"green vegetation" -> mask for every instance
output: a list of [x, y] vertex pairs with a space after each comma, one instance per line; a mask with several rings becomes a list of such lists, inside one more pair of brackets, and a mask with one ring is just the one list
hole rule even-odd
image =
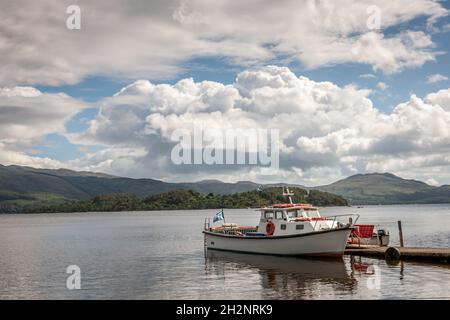
[[[6, 166], [0, 165], [0, 212], [18, 212], [26, 205], [30, 207], [45, 206], [69, 201], [84, 200], [107, 194], [118, 194], [125, 193], [143, 197], [153, 194], [181, 189], [190, 189], [205, 194], [212, 192], [216, 194], [229, 194], [243, 192], [256, 189], [259, 185], [249, 182], [225, 183], [213, 180], [190, 183], [169, 183], [152, 179], [137, 179], [118, 177], [92, 172], [80, 172], [63, 169], [54, 170], [50, 169], [41, 169], [19, 166]], [[54, 201], [49, 201], [51, 197]]]
[[[234, 183], [226, 183], [215, 180], [209, 180], [187, 183], [169, 183], [152, 179], [137, 179], [117, 177], [100, 173], [88, 172], [80, 172], [63, 169], [54, 170], [50, 169], [40, 169], [18, 166], [6, 166], [0, 165], [0, 212], [23, 212], [24, 209], [33, 211], [37, 208], [52, 207], [60, 205], [65, 206], [69, 203], [75, 203], [79, 206], [94, 208], [98, 206], [92, 204], [93, 199], [105, 197], [126, 197], [117, 201], [119, 205], [128, 197], [137, 198], [132, 201], [137, 208], [151, 207], [149, 197], [158, 193], [163, 193], [182, 189], [186, 191], [191, 190], [201, 195], [189, 198], [201, 198], [201, 200], [190, 199], [193, 207], [197, 202], [197, 207], [237, 207], [254, 206], [255, 201], [260, 201], [264, 204], [264, 197], [255, 197], [252, 192], [258, 188], [258, 184], [247, 181], [241, 181]], [[375, 173], [371, 174], [358, 174], [328, 185], [312, 188], [338, 195], [348, 200], [352, 204], [392, 204], [427, 203], [450, 203], [450, 186], [435, 187], [416, 180], [407, 180], [388, 173]], [[321, 194], [316, 194], [314, 200], [320, 205], [328, 205], [328, 197], [321, 198]], [[281, 187], [282, 184], [266, 184], [261, 186], [267, 190], [274, 187]], [[235, 194], [247, 193], [248, 200], [236, 198]], [[211, 192], [215, 197], [204, 198]], [[293, 185], [301, 189], [307, 189], [299, 185]], [[315, 194], [315, 190], [311, 190], [311, 194]], [[172, 202], [168, 201], [169, 208]]]
[[[277, 203], [286, 203], [286, 198], [281, 195], [283, 189], [279, 187], [274, 187], [256, 191], [257, 190], [227, 195], [217, 195], [210, 193], [205, 195], [195, 191], [182, 189], [156, 194], [143, 198], [129, 194], [113, 194], [97, 196], [89, 200], [72, 201], [59, 204], [39, 207], [24, 207], [23, 212], [80, 212], [103, 211], [125, 211], [148, 210], [169, 210], [192, 209], [235, 208], [243, 208], [264, 206]], [[347, 201], [343, 198], [329, 193], [313, 190], [308, 193], [306, 190], [298, 188], [290, 188], [294, 195], [293, 202], [306, 202], [318, 206], [343, 206], [347, 205]]]

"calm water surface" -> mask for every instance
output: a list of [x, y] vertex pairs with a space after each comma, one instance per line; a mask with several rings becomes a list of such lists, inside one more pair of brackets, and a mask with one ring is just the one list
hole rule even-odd
[[[217, 210], [189, 211], [51, 214], [29, 215], [0, 215], [0, 299], [241, 299], [424, 299], [433, 298], [450, 299], [450, 266], [406, 262], [389, 266], [384, 260], [345, 257], [342, 261], [273, 257], [211, 251], [204, 253], [202, 231], [204, 217], [211, 217]], [[367, 206], [363, 208], [322, 208], [323, 215], [351, 213], [360, 213], [360, 223], [376, 223], [391, 229], [391, 244], [398, 244], [396, 220], [402, 220], [406, 245], [421, 246], [450, 247], [450, 205], [412, 205], [408, 206]], [[236, 222], [246, 224], [256, 224], [260, 214], [251, 210], [225, 210], [227, 222]], [[81, 272], [81, 290], [70, 290], [66, 289], [67, 265], [79, 265]]]

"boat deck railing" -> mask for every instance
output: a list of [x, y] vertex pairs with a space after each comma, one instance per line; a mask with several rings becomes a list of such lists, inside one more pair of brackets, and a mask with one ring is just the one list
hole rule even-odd
[[[331, 227], [332, 228], [333, 228], [340, 223], [343, 225], [349, 226], [353, 226], [358, 220], [360, 216], [359, 214], [342, 214], [338, 215], [335, 215], [322, 217], [327, 221], [333, 220]], [[348, 221], [345, 225], [345, 223], [341, 223], [341, 222], [337, 220], [343, 217], [349, 217]], [[322, 220], [316, 220], [314, 225], [313, 229], [316, 230], [317, 222]], [[353, 217], [356, 216], [356, 218], [353, 222]]]
[[[233, 224], [211, 227], [211, 223], [210, 218], [205, 218], [204, 225], [204, 230], [217, 233], [236, 235], [244, 235], [250, 232], [257, 232], [259, 227], [255, 226], [240, 226]], [[336, 226], [353, 226], [358, 220], [360, 216], [359, 214], [341, 214], [339, 215], [325, 216], [320, 219], [316, 219], [312, 230], [316, 230], [318, 221], [332, 221], [331, 228], [333, 228]], [[347, 223], [342, 223], [338, 220], [344, 217], [349, 217]], [[353, 222], [353, 217], [356, 217]]]
[[257, 227], [255, 226], [220, 226], [216, 227], [211, 227], [207, 230], [209, 231], [217, 233], [227, 234], [234, 235], [244, 235], [250, 232], [257, 232]]

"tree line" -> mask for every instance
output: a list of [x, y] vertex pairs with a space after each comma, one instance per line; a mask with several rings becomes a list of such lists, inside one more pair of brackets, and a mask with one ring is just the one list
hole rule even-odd
[[[121, 193], [100, 195], [87, 200], [69, 201], [57, 204], [48, 205], [37, 207], [25, 207], [21, 212], [36, 213], [77, 212], [110, 211], [136, 211], [159, 210], [173, 210], [206, 209], [260, 207], [278, 203], [286, 203], [287, 199], [283, 196], [281, 187], [273, 187], [264, 189], [226, 195], [220, 195], [211, 193], [207, 194], [203, 194], [192, 190], [182, 189], [150, 195], [146, 197], [141, 197], [131, 194], [125, 194]], [[307, 191], [300, 188], [291, 188], [291, 192], [295, 193], [292, 200], [296, 203], [306, 202], [318, 206], [344, 206], [348, 205], [347, 200], [335, 194], [314, 190]]]

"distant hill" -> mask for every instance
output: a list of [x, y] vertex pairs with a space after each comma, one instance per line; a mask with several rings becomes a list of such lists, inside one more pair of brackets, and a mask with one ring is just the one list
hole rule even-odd
[[[74, 200], [87, 200], [100, 195], [111, 194], [130, 194], [140, 197], [147, 197], [154, 194], [167, 192], [180, 189], [190, 190], [204, 194], [226, 195], [256, 190], [260, 186], [264, 188], [283, 186], [283, 183], [267, 184], [262, 185], [248, 181], [241, 181], [234, 183], [226, 183], [216, 180], [206, 180], [189, 183], [169, 183], [153, 179], [133, 179], [92, 172], [81, 172], [64, 169], [53, 170], [18, 166], [6, 166], [0, 165], [0, 212], [16, 211], [25, 206], [39, 206], [56, 204]], [[349, 200], [351, 204], [385, 204], [408, 203], [450, 203], [450, 186], [433, 187], [423, 182], [412, 180], [406, 180], [389, 173], [374, 173], [372, 174], [358, 174], [328, 185], [310, 188], [299, 185], [288, 185], [290, 186], [313, 190], [319, 190], [335, 194]]]
[[40, 200], [50, 199], [75, 200], [87, 199], [101, 194], [118, 193], [130, 193], [141, 197], [156, 193], [165, 192], [177, 189], [190, 189], [202, 193], [228, 194], [248, 191], [258, 189], [258, 184], [245, 181], [234, 183], [226, 183], [216, 180], [208, 180], [192, 183], [168, 183], [153, 179], [136, 179], [113, 176], [101, 173], [87, 172], [81, 172], [64, 169], [39, 169], [28, 167], [0, 165], [0, 201], [17, 200], [21, 199], [28, 201], [33, 199]]
[[190, 189], [202, 193], [211, 193], [223, 195], [229, 194], [238, 193], [255, 190], [259, 187], [268, 188], [284, 186], [297, 187], [303, 189], [309, 189], [306, 187], [301, 185], [280, 183], [270, 184], [258, 184], [253, 182], [247, 181], [239, 181], [235, 183], [226, 183], [219, 180], [202, 180], [202, 181], [191, 183], [178, 183], [177, 185], [185, 189]]
[[239, 193], [253, 190], [257, 189], [259, 185], [255, 183], [247, 181], [241, 181], [234, 183], [227, 183], [217, 180], [204, 180], [199, 182], [189, 183], [180, 183], [177, 184], [183, 188], [193, 190], [202, 193], [211, 193], [225, 195], [223, 194], [228, 194]]
[[317, 189], [337, 194], [342, 196], [349, 200], [352, 204], [390, 204], [413, 203], [446, 203], [450, 202], [450, 187], [446, 186], [440, 187], [434, 187], [420, 181], [403, 179], [390, 173], [373, 173], [369, 174], [358, 174], [325, 186], [319, 186]]
[[410, 194], [400, 194], [388, 199], [392, 199], [393, 203], [414, 204], [446, 203], [450, 203], [450, 186], [448, 185], [438, 187], [434, 187], [431, 189], [420, 191]]
[[170, 184], [161, 181], [149, 179], [135, 179], [116, 177], [100, 173], [80, 172], [65, 170], [36, 169], [27, 167], [13, 166], [4, 166], [0, 165], [0, 204], [5, 206], [19, 204], [31, 204], [35, 202], [44, 203], [48, 202], [52, 203], [56, 201], [75, 200], [87, 199], [100, 194], [111, 193], [129, 192], [141, 196], [146, 196], [151, 193], [168, 191], [174, 189]]
[[[150, 195], [180, 189], [192, 190], [204, 194], [211, 193], [221, 195], [239, 193], [258, 189], [259, 184], [245, 181], [233, 183], [226, 183], [216, 180], [207, 180], [191, 183], [169, 183], [153, 179], [136, 179], [114, 176], [101, 173], [89, 172], [81, 172], [64, 169], [39, 169], [21, 166], [6, 166], [0, 165], [0, 212], [19, 211], [22, 207], [51, 205], [74, 200], [86, 200], [100, 195], [125, 193], [135, 195], [139, 197], [146, 197]], [[267, 187], [276, 185], [267, 185]]]

